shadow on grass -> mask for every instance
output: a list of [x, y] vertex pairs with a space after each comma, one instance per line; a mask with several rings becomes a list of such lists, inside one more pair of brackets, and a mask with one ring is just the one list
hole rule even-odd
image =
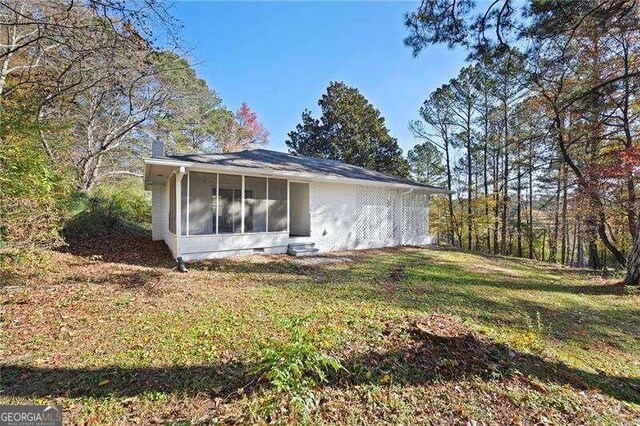
[[232, 393], [251, 382], [248, 366], [242, 363], [229, 363], [217, 365], [194, 366], [144, 367], [125, 368], [121, 367], [109, 367], [97, 369], [68, 368], [45, 368], [10, 365], [2, 366], [3, 396], [40, 397], [44, 396], [77, 398], [82, 397], [102, 398], [134, 396], [149, 393], [186, 393], [190, 394], [203, 393], [214, 395], [226, 395]]
[[462, 333], [451, 336], [442, 335], [412, 327], [407, 330], [410, 336], [409, 341], [396, 350], [379, 353], [373, 352], [357, 358], [348, 363], [350, 370], [354, 372], [351, 382], [361, 384], [380, 381], [382, 377], [390, 375], [396, 383], [419, 385], [445, 381], [456, 382], [468, 377], [478, 377], [484, 380], [502, 381], [514, 377], [519, 377], [527, 385], [537, 391], [545, 393], [549, 390], [536, 385], [532, 385], [531, 378], [546, 384], [567, 385], [577, 390], [597, 390], [616, 399], [627, 402], [640, 403], [640, 377], [624, 377], [593, 373], [571, 367], [563, 363], [546, 360], [537, 355], [517, 351], [505, 345], [478, 338], [472, 333]]
[[[576, 390], [597, 390], [618, 400], [640, 404], [640, 379], [591, 373], [556, 362], [550, 362], [537, 356], [518, 352], [503, 345], [481, 340], [472, 334], [465, 332], [450, 336], [442, 335], [412, 327], [400, 335], [394, 330], [390, 339], [401, 339], [401, 344], [393, 350], [381, 352], [371, 351], [342, 361], [348, 372], [330, 376], [330, 382], [322, 386], [341, 387], [366, 384], [384, 384], [390, 379], [397, 384], [429, 386], [445, 382], [459, 382], [467, 378], [477, 377], [489, 381], [504, 381], [518, 377], [524, 385], [538, 392], [547, 393], [544, 384], [568, 385]], [[3, 395], [29, 398], [52, 397], [84, 397], [101, 398], [134, 396], [149, 393], [202, 394], [227, 397], [234, 394], [249, 393], [261, 386], [269, 386], [250, 374], [251, 364], [232, 362], [215, 365], [124, 368], [112, 367], [97, 369], [67, 368], [47, 368], [16, 365], [7, 365], [2, 368]], [[544, 383], [533, 385], [531, 379]]]

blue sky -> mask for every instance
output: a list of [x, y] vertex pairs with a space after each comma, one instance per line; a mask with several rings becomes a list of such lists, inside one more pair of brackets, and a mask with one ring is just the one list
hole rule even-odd
[[270, 132], [270, 149], [286, 151], [285, 138], [300, 120], [302, 111], [307, 108], [317, 113], [317, 101], [330, 81], [342, 81], [358, 88], [385, 118], [391, 134], [397, 138], [405, 153], [416, 143], [407, 127], [410, 120], [417, 118], [417, 112], [425, 97], [434, 89], [454, 76], [464, 64], [465, 52], [451, 51], [439, 46], [428, 48], [416, 59], [402, 43], [406, 33], [403, 23], [403, 13], [417, 8], [418, 2], [177, 2], [172, 11], [183, 24], [182, 37], [199, 74], [223, 99], [226, 105], [235, 110], [244, 100], [252, 107]]

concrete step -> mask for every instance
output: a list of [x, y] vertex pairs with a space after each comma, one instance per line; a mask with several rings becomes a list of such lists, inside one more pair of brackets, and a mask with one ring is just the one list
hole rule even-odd
[[287, 252], [289, 255], [298, 257], [303, 256], [311, 256], [315, 255], [320, 251], [316, 248], [312, 248], [314, 249], [301, 250], [289, 249]]
[[292, 248], [300, 250], [308, 249], [312, 249], [315, 248], [315, 243], [311, 242], [312, 243], [290, 243], [288, 246], [288, 248]]
[[314, 243], [293, 243], [288, 246], [287, 254], [294, 256], [311, 256], [317, 254], [319, 250], [316, 248]]

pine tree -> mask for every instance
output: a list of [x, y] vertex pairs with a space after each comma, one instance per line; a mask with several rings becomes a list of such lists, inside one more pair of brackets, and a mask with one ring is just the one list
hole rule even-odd
[[389, 174], [404, 177], [409, 176], [409, 166], [403, 156], [396, 139], [391, 136], [379, 111], [355, 88], [340, 82], [331, 82], [326, 92], [317, 103], [321, 109], [321, 117], [314, 119], [309, 111], [305, 110], [302, 115], [302, 122], [296, 126], [296, 129], [288, 134], [289, 138], [286, 142], [290, 152], [303, 155], [342, 161], [346, 163]]

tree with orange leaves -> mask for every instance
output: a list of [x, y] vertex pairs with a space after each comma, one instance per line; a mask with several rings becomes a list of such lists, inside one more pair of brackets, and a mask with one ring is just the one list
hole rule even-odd
[[265, 126], [259, 121], [257, 115], [249, 106], [246, 102], [243, 102], [236, 112], [234, 121], [229, 123], [226, 140], [221, 141], [220, 146], [222, 152], [232, 152], [255, 149], [259, 147], [266, 146], [269, 142], [269, 133]]

